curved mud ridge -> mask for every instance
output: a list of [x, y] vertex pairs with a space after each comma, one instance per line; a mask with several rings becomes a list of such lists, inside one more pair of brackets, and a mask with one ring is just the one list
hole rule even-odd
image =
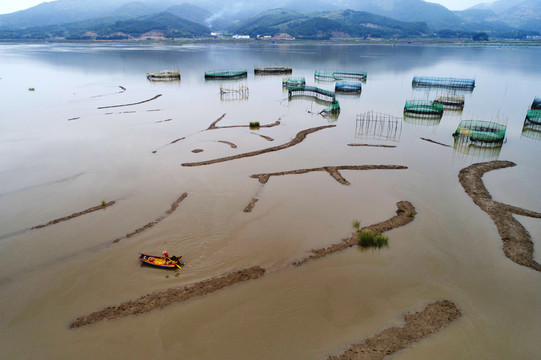
[[117, 202], [115, 201], [111, 201], [103, 205], [96, 206], [79, 212], [77, 212], [72, 214], [68, 216], [56, 219], [48, 222], [48, 223], [32, 227], [31, 230], [39, 229], [56, 224], [87, 214], [100, 210], [104, 209], [113, 205]]
[[357, 144], [351, 143], [353, 144], [348, 144], [348, 146], [353, 147], [373, 147], [390, 148], [396, 148], [396, 146], [394, 145], [383, 145], [365, 144]]
[[188, 195], [187, 193], [183, 193], [176, 201], [172, 203], [171, 208], [167, 210], [165, 214], [159, 217], [152, 222], [149, 223], [144, 226], [133, 231], [120, 238], [115, 239], [112, 243], [117, 243], [122, 240], [129, 238], [142, 232], [156, 225], [165, 219], [173, 213], [177, 209], [179, 205]]
[[[220, 126], [216, 126], [216, 124], [222, 120], [226, 116], [226, 112], [224, 114], [211, 124], [206, 130], [224, 129], [229, 128], [250, 128], [250, 125], [240, 125]], [[260, 125], [259, 128], [269, 128], [273, 127], [278, 126], [282, 123], [278, 119], [275, 123], [263, 125]]]
[[310, 134], [324, 129], [331, 128], [335, 127], [337, 125], [328, 125], [307, 129], [299, 132], [294, 139], [287, 143], [273, 147], [263, 149], [250, 152], [227, 157], [219, 158], [200, 162], [182, 163], [181, 166], [201, 166], [234, 160], [242, 158], [251, 157], [259, 155], [270, 152], [282, 150], [296, 145], [300, 143]]
[[408, 347], [417, 342], [443, 329], [462, 316], [461, 312], [454, 303], [448, 300], [442, 300], [429, 304], [421, 311], [404, 315], [404, 326], [388, 328], [356, 345], [353, 345], [340, 355], [328, 357], [328, 360], [378, 360], [382, 359]]
[[68, 326], [71, 328], [77, 328], [82, 326], [89, 325], [104, 320], [111, 320], [149, 312], [157, 308], [162, 308], [171, 304], [210, 294], [232, 285], [260, 278], [265, 274], [266, 270], [258, 266], [240, 270], [216, 277], [208, 279], [179, 288], [172, 288], [162, 291], [152, 293], [133, 300], [128, 301], [116, 306], [112, 306], [85, 316], [78, 317]]
[[425, 141], [428, 142], [442, 146], [447, 147], [452, 147], [452, 146], [438, 142], [431, 139], [426, 138], [422, 137], [420, 139]]
[[124, 107], [137, 105], [149, 102], [155, 100], [160, 97], [162, 96], [162, 94], [158, 94], [152, 98], [135, 103], [108, 106], [98, 107], [98, 109], [107, 109], [111, 108]]
[[231, 148], [236, 149], [237, 147], [237, 145], [231, 142], [222, 140], [218, 140], [217, 142], [226, 144], [230, 146]]
[[490, 194], [483, 183], [482, 177], [485, 173], [493, 170], [516, 166], [515, 163], [508, 161], [489, 161], [491, 162], [477, 163], [462, 169], [459, 173], [459, 180], [465, 191], [473, 200], [475, 204], [488, 214], [495, 224], [499, 234], [503, 242], [503, 250], [506, 256], [517, 264], [528, 267], [537, 271], [541, 271], [541, 265], [534, 260], [534, 245], [528, 232], [520, 222], [513, 217], [513, 214], [537, 218], [541, 218], [541, 213], [536, 212], [512, 206], [502, 203], [493, 200]]
[[329, 247], [311, 250], [311, 255], [290, 264], [297, 267], [303, 265], [309, 261], [321, 258], [334, 253], [342, 251], [357, 244], [358, 242], [358, 232], [370, 232], [379, 234], [405, 225], [413, 221], [417, 213], [415, 208], [409, 201], [401, 201], [397, 203], [397, 208], [396, 215], [385, 221], [361, 228], [353, 233], [350, 237], [341, 240], [341, 242], [333, 244]]

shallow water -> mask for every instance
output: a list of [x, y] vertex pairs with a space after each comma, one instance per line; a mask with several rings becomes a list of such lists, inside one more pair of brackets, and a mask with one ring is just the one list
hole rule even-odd
[[[402, 314], [444, 297], [456, 303], [464, 315], [457, 323], [394, 356], [401, 359], [534, 358], [541, 357], [540, 334], [541, 274], [515, 264], [504, 256], [494, 223], [468, 198], [458, 181], [458, 170], [473, 163], [497, 159], [514, 161], [518, 166], [485, 174], [485, 184], [496, 200], [541, 212], [539, 191], [541, 139], [523, 134], [523, 120], [541, 81], [538, 65], [541, 48], [520, 48], [315, 45], [205, 45], [165, 46], [0, 44], [0, 173], [0, 348], [12, 358], [79, 358], [114, 357], [143, 359], [150, 348], [154, 356], [194, 359], [322, 359], [389, 326], [400, 324]], [[157, 290], [187, 284], [255, 264], [270, 269], [265, 278], [142, 315], [71, 330], [67, 328], [73, 318]], [[373, 111], [400, 117], [406, 99], [431, 99], [442, 92], [411, 89], [412, 76], [448, 76], [476, 78], [476, 90], [466, 94], [463, 112], [446, 112], [440, 121], [403, 120], [398, 128], [366, 133], [356, 120], [357, 114]], [[288, 65], [309, 84], [332, 90], [335, 83], [314, 82], [315, 69], [332, 68], [368, 71], [361, 96], [338, 96], [342, 110], [337, 120], [314, 115], [327, 105], [304, 99], [289, 101], [281, 86], [282, 76], [253, 76], [253, 66]], [[363, 252], [355, 248], [293, 269], [288, 264], [307, 255], [310, 249], [327, 246], [351, 234], [354, 218], [366, 226], [393, 216], [399, 200], [412, 201], [419, 213], [411, 224], [389, 232], [390, 248]], [[455, 143], [451, 134], [463, 118], [507, 122], [507, 141], [497, 149], [467, 148]], [[273, 177], [263, 186], [249, 175], [324, 166], [390, 164], [409, 166], [405, 171], [341, 171], [351, 185], [343, 186], [325, 172]], [[238, 154], [287, 143], [301, 130], [331, 124], [337, 126], [316, 132], [294, 147], [258, 156], [200, 167], [184, 167], [179, 164]], [[187, 266], [178, 274], [138, 266], [138, 252], [158, 253], [165, 248], [172, 254], [182, 254]], [[233, 82], [204, 82], [205, 70], [246, 67], [249, 78]], [[149, 230], [113, 245], [112, 241], [156, 219], [185, 191], [189, 194], [173, 214]], [[117, 200], [112, 207], [37, 231], [29, 228], [100, 204], [102, 200]], [[144, 74], [162, 69], [180, 69], [182, 81], [170, 83], [148, 82]], [[255, 130], [240, 127], [202, 131], [225, 113], [218, 126], [245, 125], [254, 120], [267, 125], [280, 119], [280, 126]], [[219, 87], [250, 86], [248, 100], [220, 99]], [[540, 220], [517, 217], [526, 226], [539, 250]], [[157, 99], [140, 105], [105, 109], [99, 107], [135, 103], [160, 95]], [[348, 147], [353, 143], [397, 145], [393, 148]], [[250, 214], [241, 211], [256, 196], [259, 200]], [[419, 138], [429, 138], [454, 147], [442, 147]], [[219, 140], [236, 143], [236, 150]]]

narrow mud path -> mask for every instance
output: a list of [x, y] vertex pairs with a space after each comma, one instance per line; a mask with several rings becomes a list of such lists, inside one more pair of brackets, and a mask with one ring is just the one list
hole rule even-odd
[[67, 221], [77, 217], [97, 211], [102, 210], [115, 204], [117, 202], [115, 201], [111, 201], [107, 203], [106, 204], [97, 206], [78, 212], [72, 214], [68, 216], [56, 219], [48, 222], [48, 223], [32, 227], [31, 230], [39, 229], [43, 228], [60, 223], [61, 222]]
[[454, 303], [448, 300], [442, 300], [429, 304], [421, 311], [413, 313], [409, 313], [404, 316], [404, 326], [400, 327], [390, 327], [356, 345], [353, 345], [340, 355], [328, 357], [328, 360], [380, 360], [408, 347], [421, 340], [443, 329], [462, 316], [461, 312]]
[[490, 194], [483, 183], [482, 176], [487, 172], [499, 169], [516, 166], [515, 163], [508, 161], [489, 161], [491, 162], [477, 163], [462, 169], [459, 173], [459, 180], [465, 191], [472, 199], [475, 204], [488, 214], [495, 224], [499, 234], [503, 242], [503, 249], [505, 256], [520, 265], [525, 266], [537, 271], [541, 271], [541, 265], [534, 260], [534, 246], [529, 233], [519, 221], [515, 219], [513, 215], [518, 215], [536, 218], [541, 218], [541, 213], [536, 212], [516, 207], [493, 200]]

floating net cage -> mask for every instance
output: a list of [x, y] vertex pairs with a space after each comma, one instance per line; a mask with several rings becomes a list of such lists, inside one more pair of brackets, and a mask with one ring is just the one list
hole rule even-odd
[[264, 66], [262, 67], [255, 67], [254, 70], [254, 74], [259, 75], [264, 75], [283, 74], [291, 74], [292, 72], [292, 67], [286, 66]]
[[222, 101], [233, 100], [248, 100], [249, 94], [249, 90], [248, 86], [244, 85], [243, 85], [236, 88], [225, 88], [222, 86], [220, 86], [220, 98]]
[[357, 114], [356, 119], [356, 123], [355, 138], [362, 139], [392, 141], [397, 142], [400, 140], [402, 129], [402, 119], [388, 114], [380, 113], [375, 113], [372, 111], [361, 114]]
[[444, 109], [443, 104], [435, 101], [427, 100], [407, 100], [404, 107], [404, 115], [411, 117], [432, 118], [441, 118], [443, 114]]
[[355, 79], [361, 81], [365, 81], [367, 77], [367, 73], [365, 72], [354, 71], [336, 70], [315, 70], [315, 80], [332, 81], [336, 80]]
[[541, 125], [535, 124], [533, 124], [525, 120], [524, 125], [522, 131], [521, 137], [527, 138], [532, 140], [541, 141]]
[[205, 79], [210, 79], [208, 80], [217, 79], [223, 80], [230, 79], [235, 79], [246, 78], [247, 76], [247, 70], [220, 70], [218, 71], [213, 71], [205, 72]]
[[358, 81], [337, 81], [335, 85], [335, 92], [356, 94], [360, 94], [362, 90], [362, 83]]
[[443, 105], [445, 109], [459, 111], [463, 110], [465, 100], [463, 95], [449, 94], [443, 94], [439, 96], [433, 100]]
[[498, 160], [503, 144], [503, 142], [493, 143], [489, 146], [477, 144], [471, 142], [468, 137], [462, 136], [454, 136], [454, 143], [453, 147], [455, 154], [459, 154], [462, 158], [480, 159], [487, 160]]
[[540, 110], [541, 108], [541, 98], [535, 98], [532, 103], [531, 108], [531, 110]]
[[527, 112], [526, 119], [527, 121], [533, 124], [541, 125], [541, 109], [532, 109], [534, 110], [530, 110]]
[[458, 89], [470, 91], [473, 91], [475, 84], [475, 80], [471, 79], [461, 78], [437, 77], [414, 77], [412, 81], [412, 87], [438, 87], [454, 89]]
[[298, 86], [305, 86], [306, 84], [305, 78], [303, 77], [288, 77], [282, 79], [282, 86], [288, 88]]
[[487, 145], [501, 143], [504, 141], [507, 127], [501, 124], [493, 122], [476, 120], [462, 120], [453, 135], [455, 137], [460, 137], [475, 143]]
[[181, 75], [179, 71], [167, 70], [162, 70], [156, 73], [147, 73], [147, 79], [151, 81], [170, 81], [179, 80], [181, 79]]
[[336, 98], [335, 93], [331, 91], [312, 86], [296, 86], [288, 88], [288, 98], [290, 99], [294, 97], [306, 97], [313, 98], [329, 103], [328, 107], [321, 111], [321, 114], [336, 114], [340, 112], [340, 105]]

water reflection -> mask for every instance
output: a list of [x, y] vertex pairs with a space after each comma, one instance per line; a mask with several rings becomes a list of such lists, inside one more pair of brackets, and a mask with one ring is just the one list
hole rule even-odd
[[458, 135], [454, 137], [454, 145], [453, 147], [458, 157], [466, 160], [469, 159], [496, 160], [498, 159], [502, 149], [503, 142], [493, 143], [472, 143], [468, 136]]
[[437, 126], [441, 123], [442, 115], [432, 115], [434, 116], [426, 115], [417, 115], [417, 116], [410, 114], [404, 113], [403, 120], [405, 122], [412, 125], [419, 126]]

